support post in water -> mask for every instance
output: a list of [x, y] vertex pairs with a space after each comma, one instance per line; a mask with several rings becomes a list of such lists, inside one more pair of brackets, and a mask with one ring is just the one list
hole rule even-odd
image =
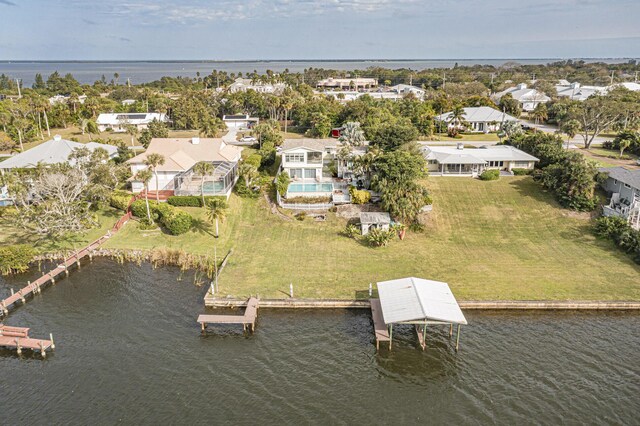
[[293, 290], [293, 286], [291, 282], [290, 285], [290, 298], [293, 298], [294, 295]]
[[393, 324], [390, 324], [389, 327], [389, 348], [391, 351], [392, 346], [393, 328]]
[[372, 283], [370, 283], [369, 286], [369, 297], [373, 296], [372, 295]]
[[453, 334], [453, 324], [450, 324], [449, 337], [451, 338]]
[[458, 324], [457, 330], [456, 347], [456, 353], [458, 350], [459, 346], [459, 342], [461, 326], [459, 325]]
[[52, 334], [53, 333], [50, 333], [51, 347], [52, 350], [55, 349], [55, 345], [54, 340]]
[[210, 291], [212, 296], [215, 295], [215, 291], [214, 282], [211, 282], [210, 287]]

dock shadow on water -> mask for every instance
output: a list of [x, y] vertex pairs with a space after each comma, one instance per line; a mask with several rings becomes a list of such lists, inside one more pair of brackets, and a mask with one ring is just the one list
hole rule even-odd
[[[636, 424], [640, 407], [640, 363], [636, 362], [640, 339], [638, 314], [582, 313], [465, 313], [470, 324], [463, 329], [457, 354], [446, 329], [428, 329], [426, 351], [420, 350], [413, 327], [394, 328], [394, 346], [391, 352], [383, 347], [376, 353], [369, 310], [260, 310], [255, 334], [243, 334], [241, 326], [210, 327], [203, 337], [196, 316], [205, 311], [202, 299], [207, 288], [193, 285], [194, 275], [174, 268], [153, 269], [150, 265], [121, 264], [105, 259], [95, 259], [9, 314], [6, 325], [31, 327], [34, 335], [53, 333], [57, 349], [44, 360], [25, 351], [21, 357], [10, 351], [0, 351], [0, 374], [4, 391], [0, 393], [0, 410], [5, 424], [32, 424], [46, 418], [51, 423], [79, 424], [236, 423], [288, 424], [292, 423], [407, 424], [427, 421], [435, 424], [500, 423], [561, 423]], [[36, 271], [0, 280], [0, 297], [38, 275]]]

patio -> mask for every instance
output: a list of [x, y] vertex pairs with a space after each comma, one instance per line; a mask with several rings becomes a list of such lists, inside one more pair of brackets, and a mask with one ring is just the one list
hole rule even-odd
[[213, 196], [217, 195], [224, 196], [228, 196], [237, 180], [237, 163], [233, 162], [225, 162], [221, 163], [213, 163], [215, 168], [214, 174], [205, 176], [197, 175], [192, 169], [175, 177], [175, 195], [181, 196], [188, 195], [199, 195], [203, 193], [207, 196]]

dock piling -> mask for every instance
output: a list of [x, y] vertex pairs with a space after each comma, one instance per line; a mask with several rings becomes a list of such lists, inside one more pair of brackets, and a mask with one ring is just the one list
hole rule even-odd
[[294, 296], [293, 287], [292, 283], [290, 283], [290, 298], [293, 298]]

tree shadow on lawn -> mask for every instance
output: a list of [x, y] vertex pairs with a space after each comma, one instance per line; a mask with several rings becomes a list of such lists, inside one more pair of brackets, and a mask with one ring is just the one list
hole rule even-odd
[[563, 208], [555, 199], [552, 193], [542, 187], [543, 186], [531, 178], [531, 180], [527, 179], [517, 180], [509, 182], [509, 185], [522, 195], [550, 205], [557, 208], [561, 209]]
[[212, 230], [212, 225], [205, 220], [200, 218], [193, 218], [192, 225], [192, 230], [197, 233], [202, 235], [207, 234], [213, 237], [215, 237], [215, 236], [211, 230]]

